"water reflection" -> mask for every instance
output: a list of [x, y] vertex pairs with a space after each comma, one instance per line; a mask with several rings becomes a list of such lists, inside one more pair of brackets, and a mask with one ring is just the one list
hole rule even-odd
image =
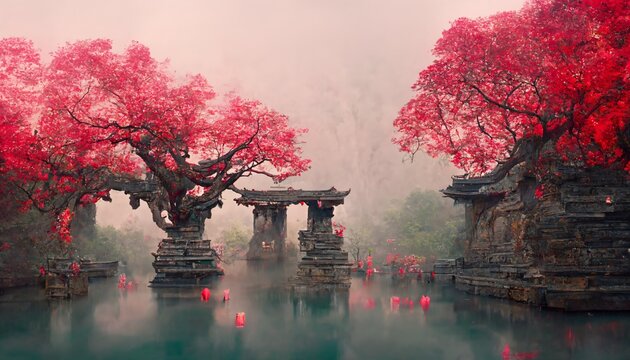
[[144, 291], [137, 291], [122, 289], [116, 289], [117, 295], [108, 297], [94, 306], [93, 314], [95, 326], [101, 331], [110, 335], [129, 336], [139, 332], [146, 331], [154, 326], [154, 320], [158, 314], [156, 304], [150, 292]]
[[59, 302], [50, 303], [50, 344], [57, 347], [63, 346], [68, 342], [72, 325], [72, 306], [70, 302], [63, 301]]
[[[260, 262], [251, 264], [233, 264], [226, 276], [209, 285], [211, 295], [208, 303], [200, 300], [200, 289], [154, 289], [140, 285], [136, 290], [118, 289], [116, 279], [91, 283], [89, 296], [61, 302], [46, 302], [38, 292], [19, 290], [0, 297], [0, 346], [3, 358], [20, 359], [54, 358], [151, 359], [223, 358], [238, 359], [319, 359], [408, 358], [447, 359], [501, 359], [507, 348], [511, 359], [533, 357], [541, 359], [624, 359], [630, 348], [630, 315], [617, 313], [573, 314], [543, 310], [499, 300], [467, 295], [447, 286], [415, 280], [401, 280], [377, 274], [370, 279], [353, 278], [350, 292], [314, 294], [295, 294], [285, 285], [295, 270], [295, 264], [282, 265]], [[245, 327], [235, 327], [235, 317], [240, 311], [246, 314]], [[420, 303], [422, 296], [430, 296], [430, 306], [424, 311]], [[223, 290], [230, 288], [230, 301], [223, 301]], [[146, 284], [150, 277], [139, 282]]]

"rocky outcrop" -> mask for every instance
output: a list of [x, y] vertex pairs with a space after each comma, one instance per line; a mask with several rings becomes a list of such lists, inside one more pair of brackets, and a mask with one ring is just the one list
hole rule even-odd
[[494, 183], [480, 185], [476, 191], [461, 187], [466, 196], [449, 194], [449, 189], [458, 191], [456, 183], [444, 193], [466, 204], [467, 241], [463, 264], [459, 267], [456, 281], [458, 288], [474, 293], [506, 298], [532, 304], [568, 310], [630, 310], [630, 182], [626, 173], [600, 169], [557, 168], [553, 170], [555, 176], [538, 188], [539, 198], [535, 196], [537, 183], [522, 167], [516, 167], [503, 179]]

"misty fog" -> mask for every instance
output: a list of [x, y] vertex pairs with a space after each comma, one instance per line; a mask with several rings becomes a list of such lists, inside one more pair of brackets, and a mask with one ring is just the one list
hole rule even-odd
[[[300, 177], [288, 179], [281, 186], [309, 189], [353, 189], [345, 204], [335, 210], [339, 220], [370, 219], [376, 216], [394, 200], [403, 198], [414, 189], [441, 189], [449, 184], [451, 175], [461, 173], [445, 159], [433, 159], [419, 153], [411, 163], [390, 141], [394, 134], [392, 122], [401, 106], [413, 95], [410, 88], [420, 70], [432, 61], [431, 49], [443, 30], [458, 17], [477, 17], [520, 8], [524, 1], [520, 0], [313, 1], [296, 0], [268, 1], [138, 1], [4, 1], [0, 6], [0, 37], [20, 36], [30, 39], [46, 54], [66, 42], [89, 38], [111, 38], [119, 51], [135, 40], [147, 45], [156, 59], [170, 59], [172, 69], [179, 75], [201, 72], [220, 92], [233, 90], [246, 97], [255, 98], [287, 115], [294, 126], [309, 128], [309, 133], [303, 137], [304, 157], [312, 160], [312, 169]], [[145, 206], [133, 212], [123, 194], [114, 194], [114, 203], [99, 203], [97, 219], [98, 224], [119, 226], [130, 222], [151, 234], [160, 234]], [[209, 239], [222, 226], [236, 222], [250, 226], [251, 209], [236, 206], [227, 192], [223, 209], [215, 209], [207, 228]], [[297, 208], [289, 211], [289, 237], [305, 222], [306, 210]], [[255, 177], [237, 182], [238, 187], [265, 189], [274, 185], [269, 179]]]

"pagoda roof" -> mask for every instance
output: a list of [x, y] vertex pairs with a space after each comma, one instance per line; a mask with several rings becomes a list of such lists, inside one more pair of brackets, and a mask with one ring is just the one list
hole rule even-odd
[[468, 178], [456, 176], [452, 178], [452, 185], [440, 191], [446, 196], [458, 200], [463, 200], [481, 197], [497, 197], [505, 195], [501, 192], [487, 191], [487, 187], [498, 182], [493, 176], [484, 176]]
[[246, 206], [253, 205], [265, 205], [270, 204], [289, 205], [294, 204], [320, 201], [329, 203], [331, 205], [339, 205], [344, 203], [344, 199], [350, 192], [350, 190], [344, 191], [339, 191], [333, 187], [327, 190], [310, 190], [294, 189], [290, 188], [282, 190], [264, 190], [232, 189], [242, 196], [236, 199], [237, 204]]

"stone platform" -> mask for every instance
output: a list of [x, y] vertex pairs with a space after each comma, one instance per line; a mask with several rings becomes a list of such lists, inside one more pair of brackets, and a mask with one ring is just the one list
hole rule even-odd
[[155, 259], [153, 265], [157, 275], [150, 283], [150, 287], [183, 287], [204, 285], [210, 283], [213, 276], [223, 275], [223, 270], [218, 267], [218, 258], [216, 252], [211, 246], [211, 240], [202, 240], [199, 227], [193, 226], [167, 229], [168, 238], [161, 241], [156, 252], [152, 253]]

